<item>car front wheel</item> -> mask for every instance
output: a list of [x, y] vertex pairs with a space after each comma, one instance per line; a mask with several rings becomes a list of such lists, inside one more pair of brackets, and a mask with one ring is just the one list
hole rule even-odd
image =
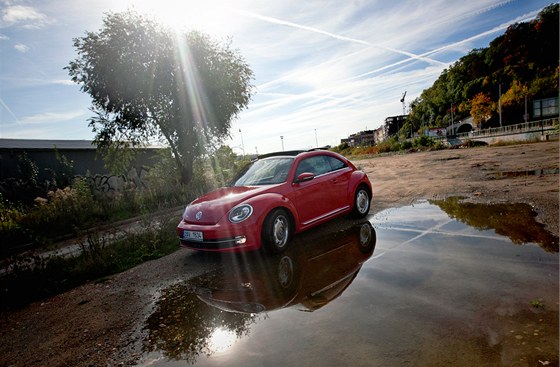
[[365, 187], [361, 186], [356, 190], [354, 201], [354, 206], [352, 212], [352, 216], [356, 218], [363, 218], [368, 214], [370, 206], [371, 199], [368, 191]]
[[278, 253], [282, 252], [286, 249], [291, 232], [291, 223], [288, 215], [284, 209], [274, 209], [267, 217], [263, 225], [262, 234], [263, 246], [264, 244], [266, 250], [272, 253]]

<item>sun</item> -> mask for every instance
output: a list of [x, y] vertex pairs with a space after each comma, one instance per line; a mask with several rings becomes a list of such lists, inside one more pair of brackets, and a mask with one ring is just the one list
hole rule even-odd
[[221, 353], [225, 352], [230, 349], [237, 338], [236, 334], [234, 332], [221, 328], [217, 328], [212, 334], [209, 341], [209, 346], [210, 350], [214, 353]]
[[139, 12], [148, 14], [159, 20], [163, 24], [177, 30], [197, 30], [209, 34], [220, 36], [227, 36], [230, 29], [230, 21], [233, 10], [226, 0], [123, 0], [122, 5]]

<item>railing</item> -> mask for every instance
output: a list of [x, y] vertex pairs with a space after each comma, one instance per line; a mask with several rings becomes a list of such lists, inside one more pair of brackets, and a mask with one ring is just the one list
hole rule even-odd
[[465, 133], [460, 133], [456, 135], [457, 138], [462, 139], [481, 137], [487, 137], [504, 135], [528, 133], [533, 132], [543, 132], [546, 130], [551, 130], [558, 127], [559, 123], [559, 118], [552, 118], [550, 119], [542, 120], [507, 126], [473, 131]]

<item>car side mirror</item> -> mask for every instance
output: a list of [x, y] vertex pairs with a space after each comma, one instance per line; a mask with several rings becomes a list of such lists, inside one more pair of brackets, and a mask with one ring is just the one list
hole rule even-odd
[[298, 183], [312, 180], [315, 176], [313, 173], [309, 172], [304, 172], [297, 176], [296, 183]]

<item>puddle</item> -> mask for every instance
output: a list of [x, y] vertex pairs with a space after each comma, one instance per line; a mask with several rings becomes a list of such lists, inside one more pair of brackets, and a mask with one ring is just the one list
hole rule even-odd
[[548, 175], [559, 174], [560, 169], [556, 168], [552, 169], [539, 169], [533, 170], [519, 171], [499, 172], [493, 173], [494, 177], [499, 178], [519, 177], [536, 176], [541, 176]]
[[468, 225], [481, 230], [494, 229], [498, 234], [509, 237], [513, 243], [517, 244], [532, 243], [537, 243], [545, 250], [549, 252], [558, 252], [559, 247], [558, 242], [558, 237], [545, 230], [544, 225], [534, 220], [537, 214], [530, 205], [521, 203], [513, 204], [485, 204], [464, 202], [462, 197], [452, 197], [444, 200], [432, 200], [430, 202], [438, 206], [452, 218], [456, 219]]
[[558, 365], [558, 253], [544, 251], [542, 247], [530, 243], [520, 246], [496, 230], [486, 227], [476, 228], [454, 218], [431, 202], [421, 202], [412, 206], [386, 210], [367, 221], [339, 231], [333, 224], [297, 237], [288, 251], [280, 256], [266, 257], [256, 253], [237, 255], [216, 255], [220, 265], [200, 276], [186, 279], [164, 290], [145, 326], [144, 352], [139, 366], [251, 366], [274, 365], [433, 366]]

